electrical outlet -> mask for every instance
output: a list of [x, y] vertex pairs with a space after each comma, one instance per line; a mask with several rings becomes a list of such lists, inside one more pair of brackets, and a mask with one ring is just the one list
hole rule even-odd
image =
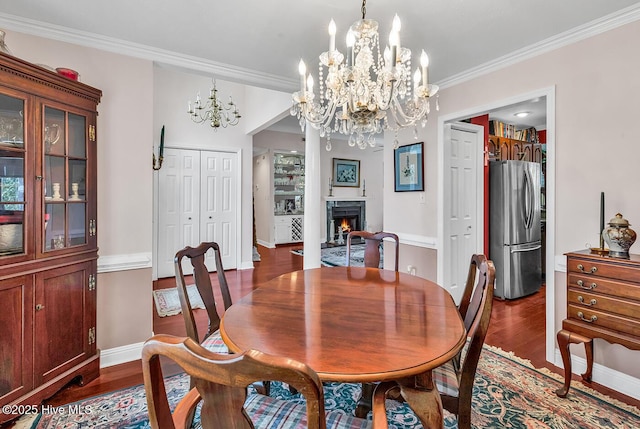
[[408, 265], [407, 268], [407, 273], [414, 276], [416, 275], [416, 267], [411, 265]]

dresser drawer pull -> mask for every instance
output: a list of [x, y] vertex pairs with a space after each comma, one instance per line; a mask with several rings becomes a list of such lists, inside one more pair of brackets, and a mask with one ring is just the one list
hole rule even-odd
[[578, 312], [577, 314], [578, 318], [579, 318], [584, 321], [590, 323], [597, 321], [597, 317], [596, 315], [592, 315], [590, 319], [587, 319], [585, 318], [583, 313], [582, 312]]
[[596, 299], [591, 299], [589, 303], [586, 303], [583, 297], [582, 296], [578, 296], [578, 301], [583, 304], [589, 306], [595, 306], [597, 303]]
[[585, 273], [589, 273], [593, 274], [593, 273], [597, 272], [597, 267], [593, 266], [589, 271], [585, 271], [584, 267], [582, 264], [578, 264], [577, 268], [580, 272]]
[[586, 290], [591, 290], [596, 288], [597, 286], [598, 285], [594, 282], [587, 286], [584, 285], [584, 281], [580, 279], [581, 280], [577, 280], [577, 285]]

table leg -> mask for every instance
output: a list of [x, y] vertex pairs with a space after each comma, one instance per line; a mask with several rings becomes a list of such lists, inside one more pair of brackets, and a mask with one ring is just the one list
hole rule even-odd
[[591, 381], [593, 362], [593, 343], [592, 339], [563, 329], [557, 333], [557, 340], [561, 354], [564, 368], [564, 373], [565, 379], [563, 387], [556, 390], [556, 394], [560, 397], [566, 397], [569, 391], [572, 374], [571, 365], [570, 344], [584, 343], [586, 353], [587, 365], [586, 373], [582, 374], [582, 378], [587, 381]]
[[432, 379], [431, 371], [430, 371], [415, 377], [413, 385], [410, 384], [403, 380], [398, 382], [400, 387], [401, 395], [420, 420], [425, 429], [440, 428], [444, 428], [444, 420], [443, 409], [440, 395]]
[[356, 417], [366, 419], [367, 414], [371, 410], [372, 406], [372, 400], [374, 388], [374, 383], [362, 383], [362, 392], [360, 397], [357, 403], [355, 413], [354, 413]]

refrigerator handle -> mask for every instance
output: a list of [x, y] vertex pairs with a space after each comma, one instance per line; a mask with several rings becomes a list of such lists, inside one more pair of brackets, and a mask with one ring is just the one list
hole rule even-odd
[[532, 227], [533, 219], [533, 210], [534, 204], [533, 197], [534, 199], [532, 182], [528, 168], [525, 172], [524, 177], [526, 193], [525, 200], [525, 226], [528, 230]]
[[514, 253], [527, 252], [536, 250], [541, 249], [542, 246], [541, 245], [537, 245], [537, 246], [529, 248], [523, 249], [513, 249], [509, 252]]

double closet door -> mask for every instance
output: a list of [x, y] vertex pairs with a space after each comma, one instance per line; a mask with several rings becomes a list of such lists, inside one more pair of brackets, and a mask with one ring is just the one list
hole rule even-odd
[[[159, 172], [158, 201], [158, 278], [175, 276], [174, 257], [176, 252], [188, 245], [195, 246], [204, 241], [213, 241], [220, 244], [224, 269], [233, 269], [237, 267], [237, 181], [238, 157], [236, 153], [178, 149], [165, 149], [163, 165]], [[211, 271], [216, 270], [213, 253], [207, 255], [205, 262]], [[185, 273], [191, 273], [191, 265], [187, 262], [183, 267]]]

